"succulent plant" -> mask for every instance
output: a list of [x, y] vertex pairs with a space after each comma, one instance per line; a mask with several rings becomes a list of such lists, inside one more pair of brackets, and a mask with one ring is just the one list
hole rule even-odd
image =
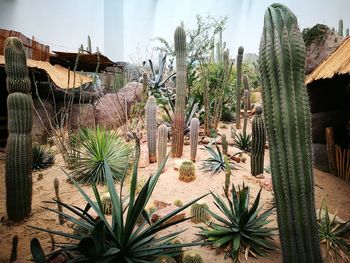
[[304, 84], [305, 72], [305, 55], [306, 51], [301, 32], [299, 31], [297, 19], [293, 13], [285, 6], [281, 4], [271, 4], [265, 13], [262, 38], [260, 43], [259, 66], [262, 79], [264, 114], [269, 142], [271, 171], [277, 207], [277, 215], [284, 262], [322, 262], [320, 250], [320, 244], [317, 229], [314, 196], [312, 161], [311, 116], [307, 92]]
[[[59, 181], [57, 177], [54, 180], [54, 187], [55, 195], [57, 202], [58, 210], [61, 214], [63, 210], [62, 211], [62, 207], [59, 191]], [[60, 214], [58, 214], [59, 222], [62, 226], [64, 223], [64, 217]]]
[[224, 191], [227, 196], [229, 192], [230, 181], [231, 177], [231, 168], [229, 164], [229, 161], [227, 156], [224, 157], [225, 165], [225, 180]]
[[[251, 92], [249, 84], [248, 77], [245, 73], [243, 76], [243, 84], [244, 90], [248, 90], [250, 94], [250, 92]], [[248, 110], [251, 109], [251, 99], [249, 95], [248, 98]]]
[[48, 149], [44, 146], [39, 144], [34, 144], [32, 150], [32, 157], [33, 155], [32, 162], [32, 170], [38, 170], [45, 169], [53, 165], [54, 163], [55, 158], [53, 153]]
[[239, 129], [241, 128], [240, 119], [241, 100], [241, 91], [242, 73], [242, 65], [244, 49], [241, 45], [238, 50], [237, 61], [237, 74], [236, 93], [236, 128]]
[[172, 149], [172, 157], [180, 157], [182, 156], [184, 140], [185, 109], [186, 104], [185, 100], [187, 91], [186, 84], [187, 86], [186, 63], [186, 35], [185, 31], [183, 27], [180, 26], [176, 28], [174, 36], [175, 49], [176, 59], [176, 71], [177, 69], [176, 78], [176, 96], [174, 117], [173, 124]]
[[156, 100], [154, 96], [150, 96], [147, 101], [145, 111], [146, 121], [147, 139], [147, 143], [150, 163], [152, 163], [156, 162], [156, 154], [157, 134], [157, 105]]
[[226, 136], [227, 135], [223, 133], [222, 135], [221, 133], [221, 137], [222, 153], [225, 155], [227, 155], [228, 147], [228, 142]]
[[194, 163], [196, 160], [196, 158], [198, 145], [199, 127], [200, 123], [198, 118], [195, 117], [191, 119], [190, 126], [190, 143], [191, 155], [191, 159]]
[[102, 206], [102, 210], [105, 215], [111, 215], [112, 213], [112, 201], [109, 193], [107, 192], [108, 193], [104, 193], [101, 197]]
[[[211, 172], [211, 174], [215, 174], [226, 170], [226, 166], [225, 162], [224, 157], [221, 152], [219, 147], [215, 144], [216, 150], [209, 146], [205, 145], [205, 147], [207, 151], [210, 155], [210, 157], [203, 161], [202, 167], [200, 168], [206, 172]], [[228, 164], [231, 166], [231, 163]]]
[[176, 199], [173, 203], [174, 205], [178, 207], [182, 207], [183, 206], [183, 202], [179, 199]]
[[183, 263], [202, 263], [204, 262], [201, 256], [198, 252], [192, 251], [188, 251], [184, 253]]
[[190, 209], [191, 215], [191, 220], [192, 222], [197, 224], [198, 223], [207, 222], [210, 218], [210, 216], [208, 212], [209, 208], [209, 206], [205, 203], [196, 203], [191, 206], [191, 211]]
[[196, 179], [195, 170], [195, 166], [193, 162], [189, 160], [187, 161], [183, 161], [180, 166], [179, 169], [179, 180], [185, 182], [191, 182], [195, 180]]
[[338, 33], [341, 37], [342, 36], [344, 35], [343, 26], [343, 19], [339, 19], [338, 28]]
[[32, 194], [32, 138], [31, 134], [32, 128], [32, 114], [33, 104], [31, 95], [29, 94], [31, 87], [23, 44], [20, 39], [14, 37], [10, 37], [6, 39], [4, 51], [5, 63], [5, 69], [7, 76], [7, 91], [10, 93], [7, 98], [8, 122], [8, 129], [9, 135], [7, 140], [5, 177], [6, 179], [6, 200], [7, 214], [9, 219], [15, 221], [21, 221], [31, 212]]
[[263, 109], [261, 105], [257, 105], [255, 108], [255, 116], [252, 122], [252, 132], [251, 155], [251, 172], [253, 176], [255, 176], [263, 173], [264, 171], [264, 158], [265, 152], [266, 136], [264, 120], [263, 121], [262, 115]]
[[167, 148], [168, 132], [168, 128], [165, 124], [161, 124], [158, 128], [158, 167], [160, 167], [165, 159], [166, 159], [167, 153]]
[[248, 89], [245, 89], [244, 92], [244, 118], [243, 131], [243, 135], [246, 136], [247, 125], [248, 121], [248, 114], [249, 104], [248, 106], [249, 101], [250, 93]]
[[346, 28], [346, 37], [349, 36], [349, 28]]
[[243, 151], [248, 152], [252, 151], [251, 150], [251, 143], [252, 137], [251, 139], [251, 134], [244, 134], [240, 132], [239, 133], [235, 133], [234, 142], [234, 146], [238, 148]]

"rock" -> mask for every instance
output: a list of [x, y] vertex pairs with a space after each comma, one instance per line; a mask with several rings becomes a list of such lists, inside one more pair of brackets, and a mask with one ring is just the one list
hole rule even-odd
[[314, 167], [320, 170], [325, 172], [329, 172], [328, 161], [327, 151], [327, 147], [326, 144], [318, 144], [314, 143], [313, 145], [312, 143], [313, 153], [313, 163]]
[[139, 168], [143, 168], [147, 167], [150, 163], [149, 158], [149, 154], [148, 149], [145, 145], [145, 147], [141, 147], [140, 156], [139, 164]]
[[140, 100], [143, 88], [141, 83], [135, 82], [130, 82], [116, 93], [110, 93], [105, 95], [97, 100], [95, 104], [95, 110], [96, 124], [112, 128], [116, 128], [120, 126], [125, 123], [126, 119], [125, 114], [129, 116], [131, 107], [134, 103]]
[[241, 161], [241, 158], [236, 156], [232, 156], [231, 159], [232, 160], [238, 163], [242, 162]]
[[[157, 211], [152, 215], [151, 221], [154, 223], [156, 222], [165, 216], [174, 211], [177, 209], [178, 209], [178, 207], [171, 204], [171, 205]], [[180, 220], [185, 218], [186, 214], [184, 211], [182, 211], [166, 221], [166, 223], [170, 223], [175, 221]]]
[[210, 138], [204, 137], [200, 139], [202, 140], [198, 141], [203, 144], [208, 144], [210, 142], [209, 139]]
[[312, 116], [312, 135], [313, 143], [319, 143], [324, 144], [326, 143], [325, 130], [326, 127], [333, 127], [334, 129], [334, 133], [337, 134], [337, 131], [341, 131], [346, 124], [346, 119], [345, 114], [340, 111], [329, 111], [327, 112], [323, 112], [313, 113]]
[[159, 210], [172, 205], [172, 203], [162, 201], [156, 200], [154, 202], [155, 207]]
[[263, 188], [268, 191], [272, 191], [273, 189], [272, 177], [270, 175], [266, 175], [266, 176], [263, 180], [259, 180], [259, 185]]
[[54, 111], [52, 106], [49, 102], [43, 101], [42, 100], [43, 104], [41, 103], [39, 99], [33, 99], [33, 104], [34, 108], [33, 113], [33, 119], [32, 138], [34, 143], [37, 143], [42, 144], [46, 143], [48, 138], [51, 131], [50, 126], [50, 122], [54, 116]]
[[93, 105], [86, 103], [88, 104], [74, 104], [72, 105], [72, 109], [70, 115], [70, 125], [71, 129], [76, 130], [80, 127], [80, 128], [85, 127], [93, 127], [95, 126], [95, 122], [94, 111]]

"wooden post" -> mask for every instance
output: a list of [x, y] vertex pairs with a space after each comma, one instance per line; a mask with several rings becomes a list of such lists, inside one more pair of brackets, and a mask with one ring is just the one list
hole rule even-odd
[[335, 150], [334, 137], [333, 128], [331, 127], [326, 127], [325, 132], [326, 136], [327, 150], [328, 161], [330, 173], [334, 175], [337, 175], [336, 169], [335, 156]]

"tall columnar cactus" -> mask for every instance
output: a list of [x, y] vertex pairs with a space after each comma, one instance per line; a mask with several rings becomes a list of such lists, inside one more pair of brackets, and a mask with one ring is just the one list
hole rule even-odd
[[10, 220], [19, 221], [23, 219], [31, 213], [32, 189], [32, 139], [31, 135], [32, 127], [32, 112], [33, 104], [31, 95], [29, 94], [31, 87], [30, 80], [28, 76], [28, 71], [25, 54], [21, 40], [10, 36], [6, 41], [4, 52], [5, 56], [5, 68], [7, 76], [7, 89], [10, 94], [7, 99], [8, 119], [8, 128], [9, 134], [7, 142], [6, 155], [6, 199], [7, 213]]
[[[245, 75], [243, 75], [243, 84], [244, 90], [248, 90], [249, 92], [249, 94], [250, 95], [251, 91], [249, 85], [248, 77], [245, 73]], [[251, 101], [250, 96], [249, 96], [248, 100], [248, 109], [251, 109]]]
[[160, 167], [165, 159], [167, 154], [167, 148], [168, 132], [168, 128], [165, 124], [161, 124], [158, 128], [158, 167]]
[[198, 145], [198, 141], [199, 131], [200, 122], [198, 118], [195, 117], [191, 119], [190, 126], [190, 143], [191, 155], [190, 159], [194, 162], [196, 161], [196, 157]]
[[248, 110], [249, 106], [248, 106], [250, 94], [249, 90], [245, 89], [244, 92], [244, 117], [243, 132], [244, 138], [246, 135], [247, 126], [248, 120]]
[[227, 135], [223, 133], [222, 135], [221, 133], [221, 139], [222, 151], [224, 155], [227, 155], [228, 147], [228, 142], [226, 136]]
[[244, 49], [241, 45], [238, 50], [237, 61], [237, 75], [236, 90], [237, 94], [236, 101], [236, 128], [239, 129], [241, 128], [240, 119], [241, 100], [241, 91], [242, 73], [242, 65]]
[[152, 96], [150, 96], [147, 101], [145, 109], [146, 122], [147, 138], [147, 142], [149, 154], [149, 158], [151, 164], [152, 163], [156, 162], [156, 153], [157, 133], [157, 106], [156, 99]]
[[264, 113], [269, 141], [271, 169], [277, 207], [278, 222], [284, 262], [321, 262], [320, 248], [315, 211], [312, 166], [311, 133], [311, 116], [306, 89], [304, 84], [305, 72], [305, 47], [302, 36], [298, 28], [297, 18], [288, 8], [280, 4], [274, 4], [267, 8], [264, 19], [264, 27], [260, 46], [259, 65], [262, 78]]
[[257, 105], [255, 108], [255, 114], [256, 114], [252, 122], [252, 136], [251, 159], [251, 172], [253, 176], [255, 176], [263, 173], [264, 169], [264, 161], [265, 147], [266, 139], [265, 126], [264, 121], [262, 117], [262, 113], [263, 109], [261, 105]]
[[343, 20], [341, 19], [339, 19], [338, 30], [338, 34], [341, 36], [343, 36]]
[[87, 51], [90, 53], [92, 53], [92, 50], [91, 39], [90, 35], [88, 35], [87, 44]]
[[349, 36], [349, 28], [347, 28], [346, 31], [346, 37]]
[[144, 72], [142, 76], [143, 76], [142, 80], [143, 88], [143, 93], [146, 93], [148, 88], [148, 78], [146, 73]]
[[[54, 187], [55, 193], [55, 197], [58, 202], [57, 201], [58, 210], [61, 214], [62, 212], [62, 207], [59, 191], [59, 182], [58, 178], [55, 178], [54, 181]], [[58, 214], [59, 222], [62, 226], [64, 223], [64, 217], [60, 214]]]
[[227, 154], [224, 158], [225, 164], [225, 178], [224, 191], [227, 196], [229, 193], [230, 182], [231, 176], [231, 167], [229, 163], [228, 157]]
[[186, 72], [186, 36], [185, 31], [183, 27], [177, 27], [175, 31], [174, 38], [175, 45], [176, 63], [176, 71], [177, 69], [176, 78], [176, 95], [175, 108], [172, 141], [172, 157], [181, 157], [183, 150], [184, 136], [185, 114], [185, 102], [187, 89], [186, 88], [187, 79]]

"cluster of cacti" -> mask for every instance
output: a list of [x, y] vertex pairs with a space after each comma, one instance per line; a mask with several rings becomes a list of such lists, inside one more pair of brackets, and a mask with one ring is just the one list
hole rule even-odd
[[341, 36], [343, 36], [343, 19], [339, 19], [338, 28], [338, 34]]
[[248, 105], [250, 94], [249, 90], [245, 89], [244, 92], [244, 116], [243, 133], [244, 138], [246, 135], [247, 126], [248, 120], [248, 111], [249, 107]]
[[111, 215], [112, 213], [112, 202], [109, 192], [104, 193], [101, 197], [102, 209], [102, 210], [105, 215]]
[[228, 147], [228, 142], [226, 136], [227, 135], [223, 133], [222, 135], [221, 133], [221, 139], [222, 151], [224, 155], [227, 155]]
[[195, 170], [195, 166], [193, 162], [189, 160], [190, 161], [184, 161], [180, 164], [179, 171], [179, 180], [185, 182], [191, 182], [195, 180], [196, 179]]
[[[62, 208], [60, 196], [59, 191], [59, 182], [58, 178], [55, 178], [54, 181], [54, 187], [55, 195], [57, 202], [58, 210], [61, 214], [62, 212]], [[61, 225], [64, 224], [64, 217], [60, 214], [58, 214], [59, 222]]]
[[196, 161], [196, 159], [198, 143], [199, 130], [200, 122], [198, 118], [195, 117], [191, 119], [190, 126], [190, 155], [191, 155], [190, 159], [194, 162]]
[[176, 63], [176, 94], [175, 109], [173, 123], [172, 148], [172, 157], [180, 157], [182, 156], [184, 140], [185, 111], [187, 87], [186, 58], [186, 35], [185, 31], [183, 27], [177, 27], [175, 31], [174, 38], [175, 47]]
[[201, 256], [198, 252], [192, 251], [187, 251], [184, 255], [183, 259], [183, 263], [202, 263], [204, 262]]
[[147, 136], [147, 143], [149, 155], [149, 159], [150, 163], [155, 163], [157, 158], [156, 154], [157, 134], [157, 105], [156, 100], [154, 96], [150, 96], [147, 101], [145, 109], [146, 124]]
[[262, 115], [263, 109], [262, 105], [257, 105], [255, 108], [255, 116], [252, 122], [252, 135], [251, 158], [251, 172], [253, 176], [255, 176], [263, 173], [264, 169], [264, 161], [265, 147], [266, 139], [265, 126], [264, 121]]
[[168, 132], [168, 128], [165, 124], [161, 124], [158, 128], [158, 167], [160, 167], [164, 161], [166, 157], [167, 153], [167, 148]]
[[6, 41], [4, 52], [5, 60], [5, 68], [7, 76], [7, 90], [9, 94], [7, 98], [8, 120], [8, 129], [9, 135], [7, 140], [6, 155], [6, 198], [7, 214], [9, 219], [15, 221], [20, 221], [30, 214], [31, 210], [32, 192], [32, 139], [31, 135], [32, 127], [32, 112], [33, 104], [31, 95], [29, 93], [31, 89], [31, 83], [28, 74], [28, 70], [26, 62], [26, 57], [21, 40], [14, 37], [9, 37]]
[[192, 218], [191, 219], [192, 222], [195, 223], [199, 223], [208, 221], [210, 218], [210, 216], [208, 212], [209, 206], [205, 203], [195, 203], [191, 206], [190, 213]]
[[227, 196], [229, 192], [230, 183], [231, 173], [231, 167], [229, 163], [228, 157], [226, 156], [224, 157], [225, 165], [225, 180], [224, 191]]
[[279, 230], [284, 262], [322, 262], [315, 210], [312, 165], [311, 115], [307, 92], [304, 84], [305, 72], [305, 47], [302, 36], [298, 28], [297, 18], [288, 8], [280, 4], [273, 4], [267, 9], [264, 19], [264, 27], [260, 46], [259, 65], [262, 78], [264, 113], [270, 149], [270, 157], [273, 186], [276, 199]]
[[177, 199], [173, 202], [173, 206], [174, 205], [178, 207], [182, 207], [183, 206], [183, 202], [179, 199]]
[[240, 119], [241, 100], [241, 91], [242, 73], [242, 69], [243, 55], [244, 49], [241, 45], [238, 50], [237, 61], [237, 70], [236, 68], [237, 73], [236, 92], [236, 128], [239, 129], [241, 128]]

